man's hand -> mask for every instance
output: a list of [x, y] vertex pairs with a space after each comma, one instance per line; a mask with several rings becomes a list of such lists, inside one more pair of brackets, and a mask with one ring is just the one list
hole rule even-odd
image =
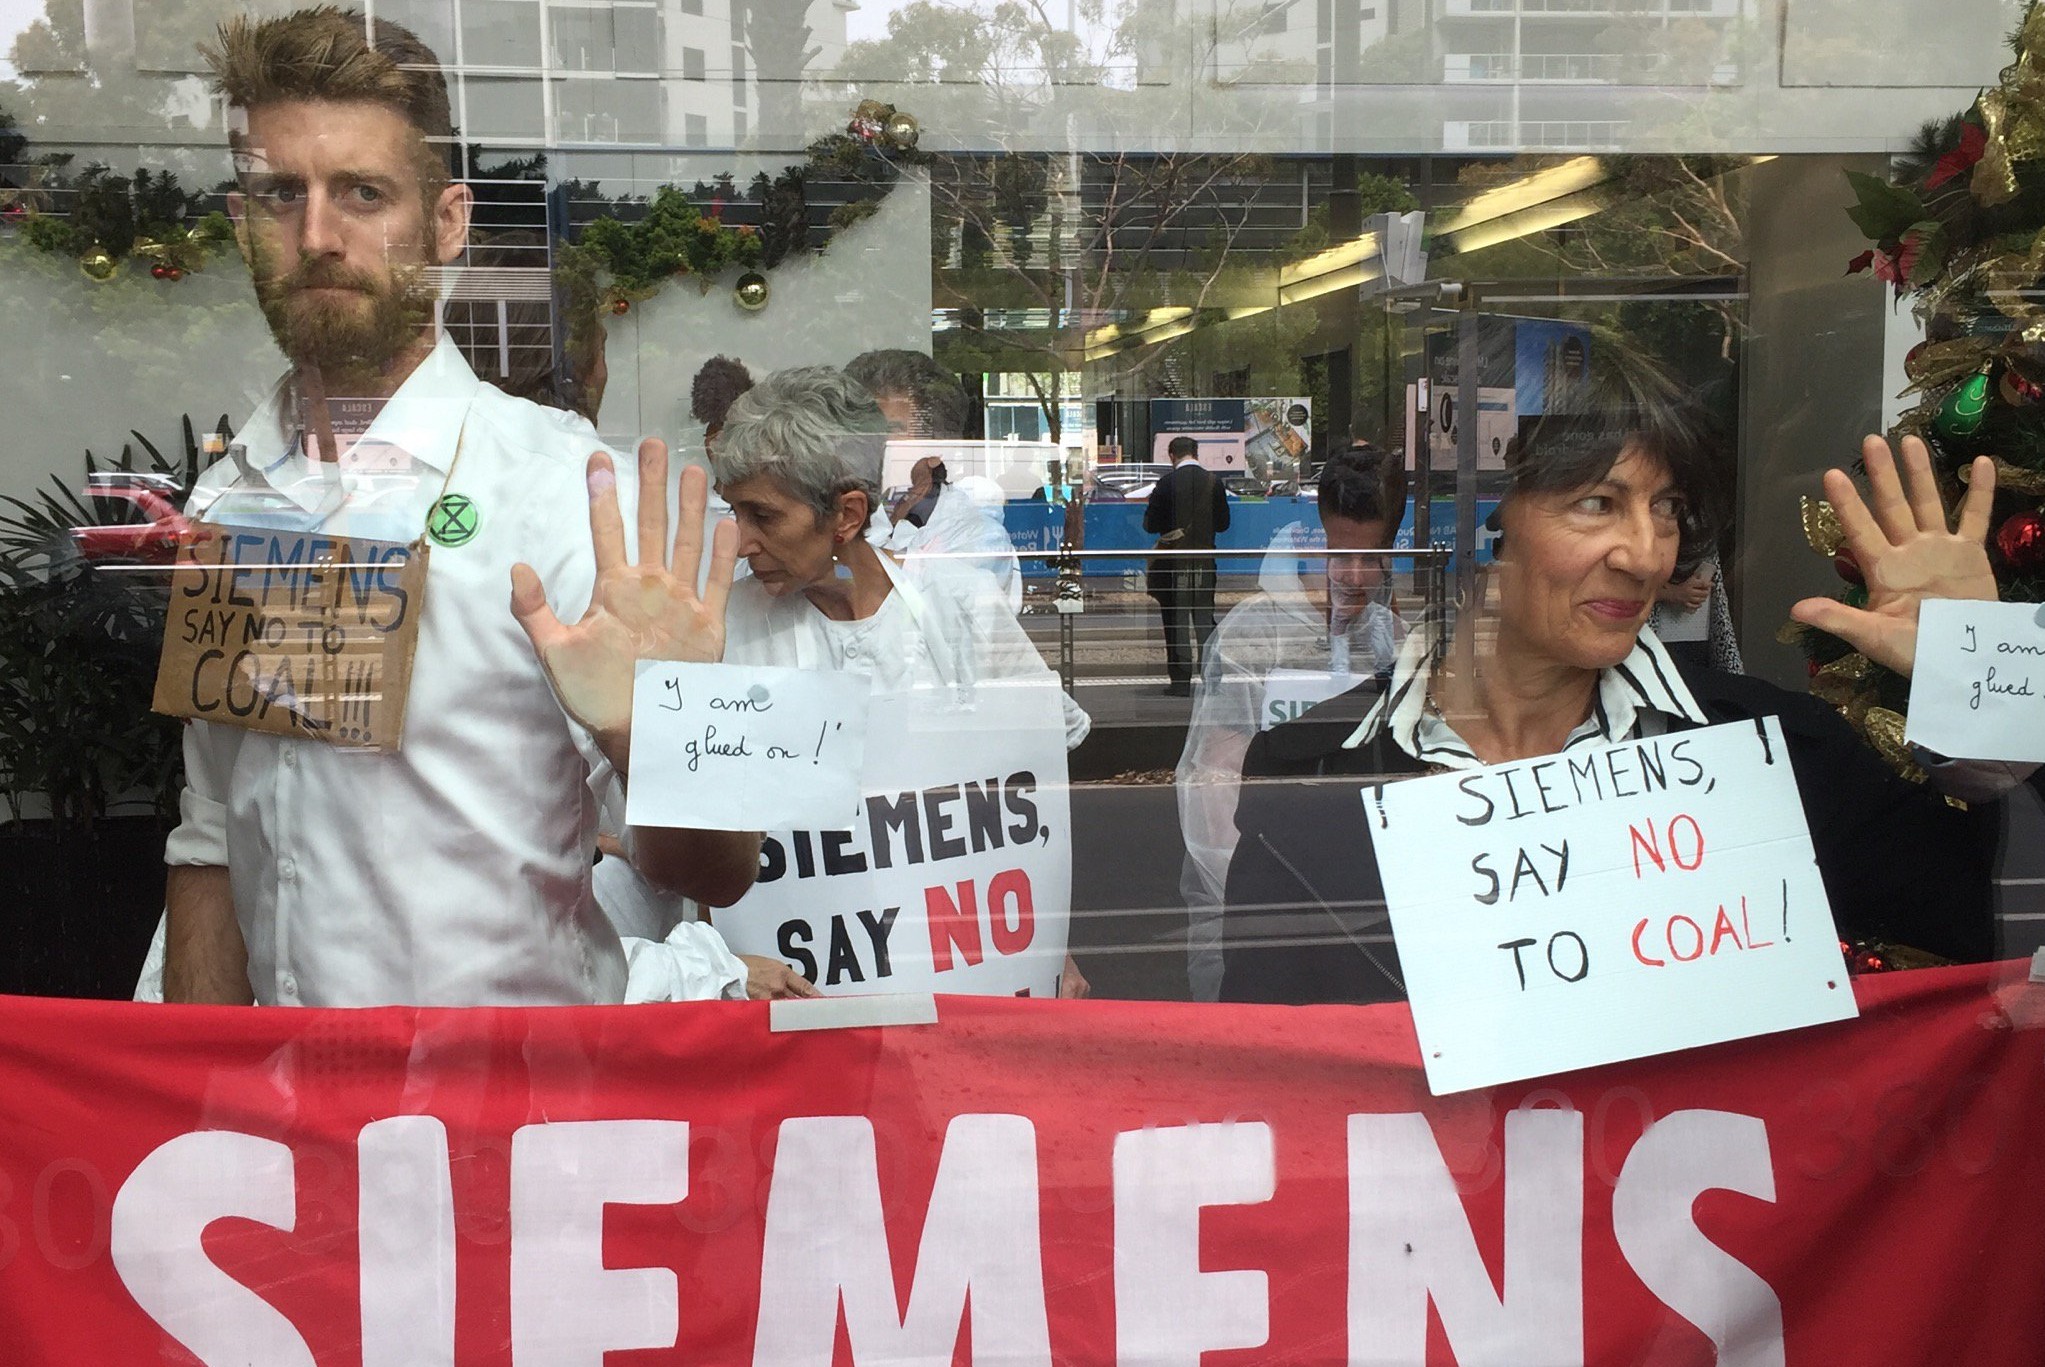
[[822, 993], [807, 980], [779, 960], [762, 956], [736, 955], [747, 968], [746, 989], [750, 1000], [774, 1000], [822, 997]]
[[667, 449], [658, 439], [647, 439], [639, 447], [638, 563], [627, 560], [614, 470], [607, 454], [593, 454], [587, 468], [590, 532], [598, 572], [589, 608], [575, 625], [564, 625], [554, 615], [536, 571], [522, 563], [512, 567], [512, 609], [568, 713], [589, 731], [615, 767], [623, 773], [628, 759], [635, 660], [654, 659], [717, 662], [723, 657], [726, 607], [735, 565], [736, 526], [727, 518], [715, 528], [708, 581], [700, 597], [697, 591], [708, 478], [698, 466], [684, 470], [671, 558], [667, 553]]
[[1869, 590], [1866, 607], [1857, 609], [1827, 598], [1807, 598], [1792, 606], [1792, 619], [1838, 636], [1870, 659], [1906, 677], [1913, 671], [1919, 605], [1927, 599], [1998, 600], [1998, 587], [1984, 547], [1996, 480], [1994, 461], [1986, 456], [1975, 459], [1956, 530], [1950, 530], [1923, 441], [1907, 436], [1902, 443], [1906, 479], [1900, 478], [1888, 444], [1872, 435], [1862, 443], [1871, 499], [1865, 503], [1849, 477], [1839, 469], [1827, 470], [1823, 488], [1836, 511]]
[[1706, 565], [1686, 579], [1667, 583], [1657, 594], [1658, 600], [1682, 611], [1693, 611], [1702, 606], [1709, 599], [1714, 578], [1713, 567]]
[[1059, 990], [1058, 994], [1060, 999], [1082, 999], [1090, 996], [1091, 988], [1089, 982], [1079, 969], [1074, 959], [1068, 954], [1059, 979]]

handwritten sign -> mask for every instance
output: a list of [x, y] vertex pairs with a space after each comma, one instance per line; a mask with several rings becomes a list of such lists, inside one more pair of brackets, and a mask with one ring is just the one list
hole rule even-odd
[[401, 742], [410, 675], [424, 600], [427, 555], [424, 546], [299, 532], [260, 530], [201, 524], [198, 537], [181, 551], [172, 575], [166, 627], [152, 705], [157, 712], [352, 748], [395, 749]]
[[984, 681], [964, 697], [950, 689], [876, 695], [870, 707], [869, 732], [888, 741], [867, 747], [858, 817], [847, 827], [769, 831], [757, 884], [738, 904], [714, 912], [714, 923], [735, 952], [782, 959], [828, 995], [906, 992], [1055, 997], [1066, 952], [1071, 890], [1071, 848], [1062, 704], [1054, 681]]
[[1852, 1017], [1856, 1010], [1779, 722], [1769, 717], [1474, 770], [1366, 787], [1362, 794], [1430, 1087], [1436, 1095]]
[[768, 830], [791, 825], [834, 826], [844, 823], [859, 807], [858, 781], [865, 742], [869, 683], [865, 676], [788, 668], [643, 660], [636, 663], [627, 819], [632, 825], [720, 830]]
[[2018, 761], [2045, 761], [2045, 614], [2038, 604], [1930, 599], [1921, 605], [1905, 738], [1945, 757]]

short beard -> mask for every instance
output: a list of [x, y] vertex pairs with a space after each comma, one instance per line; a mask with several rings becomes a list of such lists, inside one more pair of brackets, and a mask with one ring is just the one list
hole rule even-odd
[[[432, 296], [422, 289], [423, 269], [417, 265], [396, 267], [388, 284], [331, 263], [307, 261], [283, 277], [259, 278], [256, 284], [257, 300], [281, 349], [297, 366], [317, 368], [333, 381], [366, 380], [382, 374], [426, 333], [432, 317]], [[318, 286], [360, 290], [372, 304], [366, 316], [346, 301], [327, 300], [305, 293]]]

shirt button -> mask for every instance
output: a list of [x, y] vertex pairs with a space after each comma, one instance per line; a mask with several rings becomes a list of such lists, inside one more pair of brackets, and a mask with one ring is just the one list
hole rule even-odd
[[280, 981], [280, 997], [285, 1000], [295, 1002], [298, 997], [298, 985], [294, 976], [290, 974], [284, 974]]
[[850, 642], [846, 647], [846, 657], [855, 659], [859, 657], [861, 653], [858, 642]]
[[287, 743], [283, 748], [283, 763], [286, 768], [295, 768], [298, 756], [296, 745]]
[[280, 879], [289, 882], [295, 879], [297, 870], [294, 860], [287, 858], [280, 862], [278, 870]]

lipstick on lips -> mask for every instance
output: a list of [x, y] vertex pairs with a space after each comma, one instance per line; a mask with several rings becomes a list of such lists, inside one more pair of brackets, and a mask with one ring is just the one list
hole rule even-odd
[[1586, 606], [1595, 614], [1612, 622], [1629, 622], [1639, 617], [1646, 604], [1643, 599], [1624, 599], [1602, 598], [1587, 601]]

